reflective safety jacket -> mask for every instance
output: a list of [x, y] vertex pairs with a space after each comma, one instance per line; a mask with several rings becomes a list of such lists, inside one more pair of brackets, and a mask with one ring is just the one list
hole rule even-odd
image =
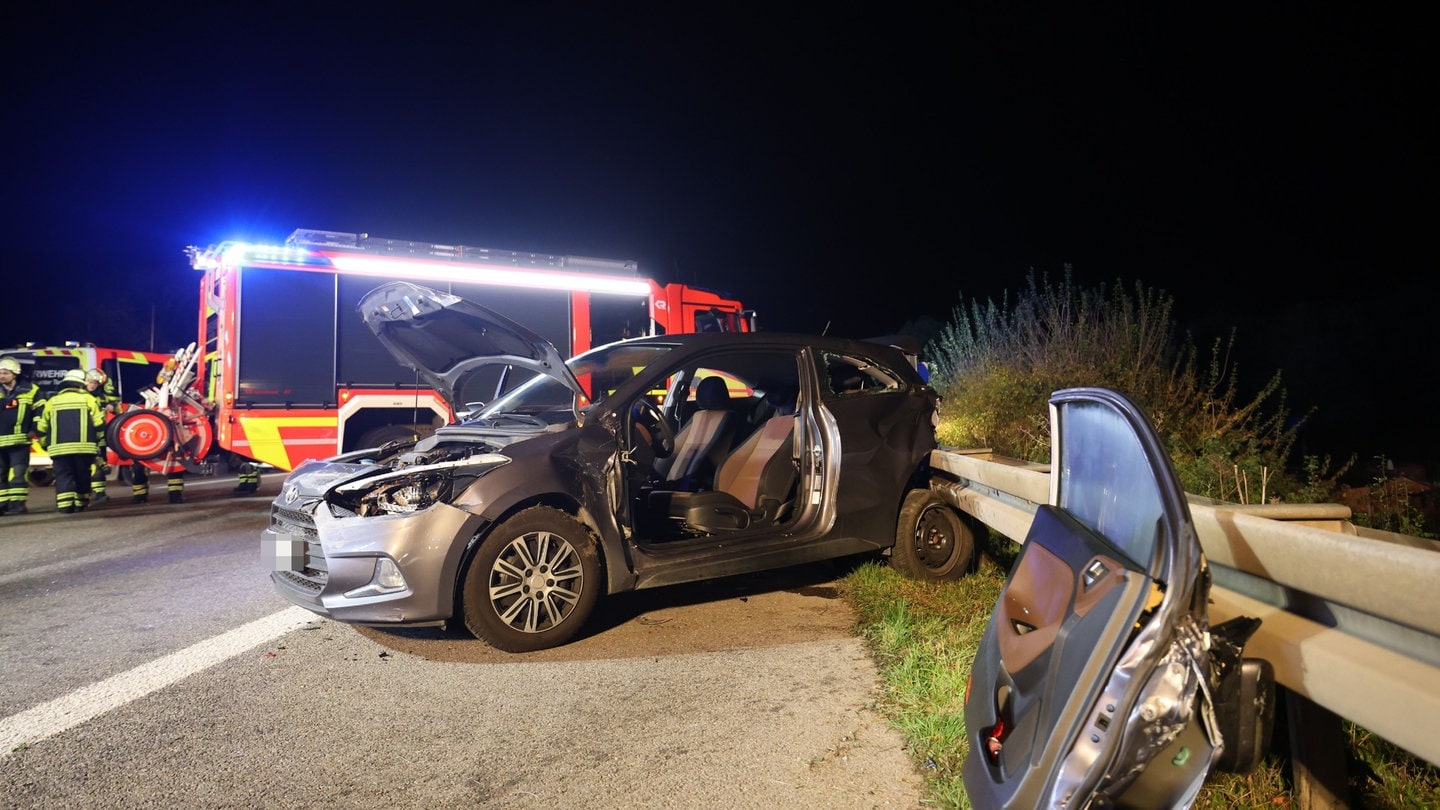
[[117, 392], [113, 380], [107, 379], [103, 385], [92, 391], [85, 389], [96, 399], [104, 412], [115, 413], [120, 413], [120, 397]]
[[38, 395], [39, 388], [30, 382], [17, 380], [13, 389], [7, 393], [0, 389], [0, 447], [4, 447], [29, 444], [29, 434], [34, 428], [38, 408], [35, 399]]
[[36, 429], [40, 436], [40, 440], [49, 455], [96, 454], [103, 445], [104, 414], [95, 397], [82, 387], [63, 388], [46, 402], [36, 422]]
[[[108, 421], [121, 410], [120, 399], [114, 388], [113, 382], [107, 379], [104, 385], [96, 390], [90, 390], [87, 385], [83, 390], [94, 399], [108, 425]], [[103, 456], [105, 452], [106, 431], [103, 426], [97, 437], [97, 456]]]

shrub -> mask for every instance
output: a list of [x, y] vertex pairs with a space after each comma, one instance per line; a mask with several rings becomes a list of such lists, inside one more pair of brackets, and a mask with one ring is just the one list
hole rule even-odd
[[1231, 361], [1236, 336], [1214, 341], [1204, 374], [1198, 368], [1196, 349], [1189, 334], [1181, 334], [1172, 318], [1173, 298], [1140, 282], [1088, 289], [1074, 283], [1068, 264], [1059, 283], [1031, 272], [1011, 307], [1008, 290], [1000, 301], [961, 301], [924, 351], [934, 384], [943, 397], [940, 440], [947, 445], [991, 448], [998, 454], [1036, 462], [1049, 461], [1049, 394], [1058, 389], [1080, 386], [1108, 387], [1123, 392], [1146, 410], [1167, 447], [1183, 487], [1194, 494], [1240, 502], [1327, 499], [1349, 463], [1331, 472], [1329, 460], [1305, 459], [1302, 475], [1287, 469], [1298, 431], [1309, 414], [1292, 421], [1278, 370], [1247, 402], [1240, 399], [1238, 366]]

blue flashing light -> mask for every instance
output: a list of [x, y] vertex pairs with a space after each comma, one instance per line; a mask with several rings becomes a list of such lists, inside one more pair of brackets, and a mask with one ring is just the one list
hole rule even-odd
[[274, 245], [258, 245], [246, 243], [236, 243], [226, 249], [222, 262], [227, 265], [242, 266], [254, 264], [314, 267], [318, 266], [329, 267], [331, 263], [328, 257], [304, 248]]
[[191, 249], [191, 264], [196, 270], [207, 271], [221, 266], [232, 267], [252, 266], [330, 268], [332, 264], [328, 257], [304, 248], [284, 246], [255, 244], [236, 241], [228, 241], [204, 250]]

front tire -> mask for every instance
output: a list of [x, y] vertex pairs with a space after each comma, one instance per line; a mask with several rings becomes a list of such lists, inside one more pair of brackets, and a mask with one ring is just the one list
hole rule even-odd
[[496, 648], [509, 652], [528, 652], [558, 646], [572, 639], [592, 614], [602, 587], [597, 547], [591, 533], [573, 517], [550, 507], [530, 507], [494, 529], [485, 539], [468, 566], [462, 593], [462, 610], [465, 626], [472, 634]]
[[972, 569], [975, 557], [975, 538], [970, 526], [957, 511], [929, 490], [914, 490], [905, 498], [898, 521], [896, 539], [891, 556], [891, 566], [914, 579], [929, 581], [946, 581], [960, 579]]

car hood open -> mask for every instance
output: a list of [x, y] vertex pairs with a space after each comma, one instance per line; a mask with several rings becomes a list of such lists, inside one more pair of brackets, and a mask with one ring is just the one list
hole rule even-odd
[[357, 307], [365, 323], [397, 361], [416, 372], [441, 394], [453, 410], [458, 407], [456, 393], [463, 390], [466, 379], [492, 366], [512, 366], [551, 376], [581, 396], [584, 392], [557, 349], [548, 341], [501, 314], [462, 297], [407, 282], [389, 282], [367, 293]]

